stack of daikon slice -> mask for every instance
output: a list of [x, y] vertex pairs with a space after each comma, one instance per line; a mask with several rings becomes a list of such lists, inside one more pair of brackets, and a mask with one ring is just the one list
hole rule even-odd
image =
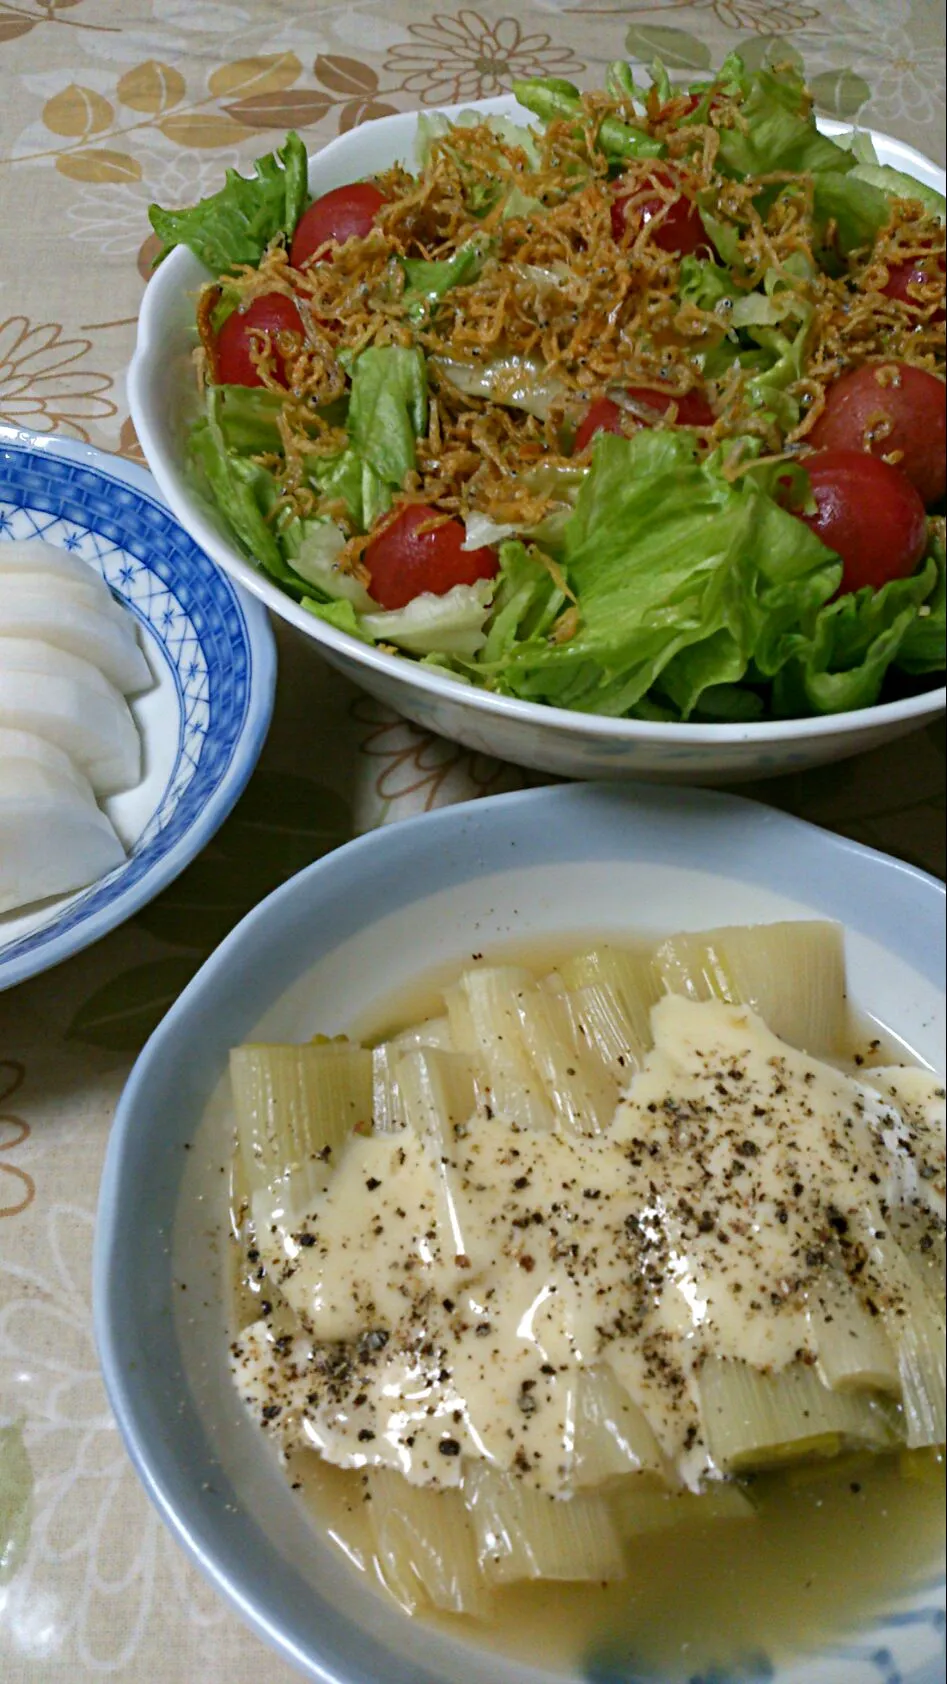
[[123, 861], [125, 848], [98, 800], [134, 786], [141, 776], [141, 744], [126, 697], [150, 686], [153, 680], [130, 614], [117, 603], [99, 575], [77, 556], [39, 540], [0, 542], [0, 913], [87, 886]]

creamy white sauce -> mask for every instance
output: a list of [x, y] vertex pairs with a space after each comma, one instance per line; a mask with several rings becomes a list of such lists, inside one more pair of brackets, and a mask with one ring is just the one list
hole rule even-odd
[[342, 1467], [389, 1464], [416, 1482], [458, 1483], [465, 1459], [481, 1457], [551, 1493], [573, 1488], [576, 1386], [583, 1367], [607, 1363], [642, 1410], [664, 1453], [691, 1485], [714, 1472], [703, 1436], [696, 1379], [705, 1356], [732, 1357], [770, 1371], [818, 1353], [812, 1313], [828, 1286], [848, 1281], [873, 1314], [891, 1308], [893, 1288], [874, 1258], [893, 1218], [932, 1223], [943, 1204], [943, 1086], [926, 1071], [887, 1069], [857, 1080], [778, 1041], [750, 1009], [668, 995], [653, 1009], [654, 1048], [624, 1094], [609, 1129], [594, 1138], [520, 1128], [479, 1108], [445, 1144], [407, 1130], [349, 1139], [322, 1195], [308, 1211], [253, 1209], [260, 1261], [306, 1331], [286, 1334], [272, 1315], [243, 1331], [233, 1346], [233, 1365], [243, 1395], [288, 1446], [305, 1442]]

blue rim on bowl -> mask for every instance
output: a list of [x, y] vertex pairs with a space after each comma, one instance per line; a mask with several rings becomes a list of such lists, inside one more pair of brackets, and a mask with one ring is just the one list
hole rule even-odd
[[[316, 1538], [253, 1423], [233, 1428], [237, 1403], [213, 1335], [224, 1325], [225, 1289], [220, 1281], [181, 1297], [172, 1241], [177, 1227], [213, 1226], [185, 1188], [197, 1153], [190, 1149], [232, 1045], [250, 1035], [277, 1000], [290, 999], [300, 978], [311, 1011], [309, 971], [327, 970], [320, 1009], [335, 1011], [330, 968], [357, 970], [349, 944], [358, 941], [364, 968], [345, 985], [372, 994], [385, 985], [364, 955], [378, 954], [404, 978], [450, 953], [459, 963], [476, 928], [476, 946], [489, 946], [527, 905], [530, 935], [600, 928], [621, 872], [658, 885], [666, 903], [686, 874], [693, 880], [681, 921], [728, 922], [741, 905], [747, 918], [827, 916], [842, 920], [857, 967], [871, 966], [870, 1007], [902, 1033], [914, 1029], [929, 1057], [944, 989], [943, 886], [919, 870], [755, 803], [713, 792], [628, 785], [571, 785], [502, 796], [451, 808], [362, 837], [306, 869], [254, 909], [223, 943], [176, 1003], [141, 1055], [120, 1102], [105, 1162], [97, 1221], [93, 1287], [95, 1330], [107, 1390], [130, 1455], [148, 1493], [179, 1542], [248, 1623], [310, 1677], [332, 1684], [424, 1684], [549, 1681], [550, 1674], [463, 1648], [425, 1627], [421, 1638], [403, 1634], [404, 1617], [368, 1612], [350, 1577], [337, 1578], [326, 1555], [304, 1571], [292, 1545], [314, 1555]], [[787, 1684], [940, 1684], [944, 1585], [922, 1586], [859, 1630], [786, 1667], [769, 1665], [752, 1676]], [[257, 1512], [259, 1492], [278, 1505], [278, 1531]], [[406, 921], [423, 935], [420, 957], [404, 939]], [[568, 881], [586, 898], [576, 913], [562, 891]], [[196, 1318], [192, 1333], [176, 1318], [174, 1300]], [[645, 903], [641, 925], [668, 914]], [[220, 1142], [212, 1137], [208, 1163], [220, 1167]], [[293, 1027], [284, 1016], [274, 1032], [293, 1039]], [[613, 920], [623, 927], [634, 922], [626, 907]]]
[[170, 883], [212, 837], [244, 788], [262, 748], [272, 713], [276, 673], [275, 643], [264, 606], [235, 586], [184, 530], [165, 505], [150, 474], [137, 465], [70, 440], [38, 436], [20, 428], [0, 427], [0, 539], [37, 537], [81, 553], [94, 564], [138, 622], [146, 649], [177, 707], [177, 740], [166, 779], [124, 863], [85, 890], [44, 908], [31, 929], [0, 944], [0, 988], [8, 987], [65, 959], [121, 923]]

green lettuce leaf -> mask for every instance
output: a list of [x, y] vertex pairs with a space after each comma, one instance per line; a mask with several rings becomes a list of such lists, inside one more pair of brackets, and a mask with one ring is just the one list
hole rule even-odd
[[868, 587], [840, 597], [821, 608], [815, 618], [814, 628], [803, 649], [776, 674], [773, 686], [773, 710], [778, 716], [795, 717], [811, 713], [828, 714], [871, 706], [878, 700], [887, 669], [896, 661], [910, 629], [918, 622], [918, 612], [937, 585], [938, 569], [934, 556], [929, 556], [917, 573], [906, 579], [891, 580], [878, 591]]
[[489, 243], [484, 239], [473, 238], [461, 245], [451, 259], [443, 261], [428, 261], [420, 259], [401, 259], [406, 281], [403, 301], [413, 320], [424, 320], [430, 305], [435, 303], [451, 288], [476, 279], [489, 249]]
[[279, 488], [273, 476], [264, 468], [245, 457], [232, 454], [226, 450], [219, 428], [210, 416], [193, 425], [188, 443], [191, 466], [210, 493], [220, 515], [228, 524], [251, 558], [293, 595], [303, 595], [307, 587], [285, 559], [274, 525], [267, 519], [279, 498]]
[[898, 650], [897, 665], [909, 674], [918, 675], [945, 669], [947, 647], [947, 568], [945, 564], [945, 550], [943, 522], [931, 520], [931, 531], [926, 560], [933, 561], [936, 571], [936, 581], [930, 594], [919, 608], [916, 616], [907, 629]]
[[424, 355], [420, 349], [389, 345], [366, 349], [354, 360], [347, 426], [352, 448], [385, 484], [400, 488], [407, 473], [416, 467], [415, 437], [425, 431], [427, 424], [427, 379]]
[[492, 580], [485, 579], [469, 585], [458, 584], [442, 595], [424, 592], [398, 610], [365, 612], [360, 618], [361, 630], [375, 640], [393, 645], [419, 657], [432, 654], [471, 658], [483, 647], [486, 640], [484, 628], [490, 609], [494, 586]]
[[353, 524], [360, 531], [368, 531], [379, 517], [387, 512], [392, 502], [392, 487], [355, 448], [350, 447], [335, 456], [309, 459], [308, 473], [313, 486], [327, 499], [342, 501]]
[[841, 175], [836, 171], [820, 170], [813, 173], [815, 223], [822, 233], [830, 220], [835, 230], [830, 250], [846, 255], [855, 250], [870, 248], [891, 217], [891, 201], [881, 189], [855, 174]]
[[819, 132], [808, 109], [808, 98], [802, 77], [791, 66], [778, 69], [763, 69], [743, 79], [742, 126], [721, 131], [718, 159], [722, 169], [737, 177], [754, 177], [777, 171], [805, 172], [822, 171], [845, 173], [853, 168], [856, 158]]
[[621, 715], [637, 705], [661, 678], [661, 691], [680, 718], [690, 715], [704, 690], [741, 680], [756, 655], [772, 668], [789, 656], [788, 633], [829, 598], [839, 582], [841, 565], [808, 529], [778, 506], [747, 475], [732, 485], [711, 466], [697, 462], [695, 439], [684, 429], [660, 429], [626, 438], [603, 434], [596, 440], [591, 467], [566, 530], [565, 559], [568, 583], [578, 599], [581, 626], [571, 641], [556, 643], [536, 631], [512, 645], [492, 681], [512, 693], [584, 711]]
[[181, 210], [166, 210], [153, 203], [149, 209], [150, 224], [163, 243], [155, 263], [159, 263], [178, 244], [187, 245], [212, 273], [219, 275], [235, 271], [241, 265], [258, 265], [270, 243], [278, 236], [290, 236], [308, 200], [306, 147], [296, 132], [289, 132], [281, 149], [255, 161], [253, 177], [245, 178], [232, 169], [227, 171], [225, 187], [191, 207]]
[[485, 646], [480, 659], [480, 666], [498, 666], [520, 640], [545, 637], [567, 600], [537, 552], [517, 540], [509, 540], [500, 544], [498, 573], [495, 583], [493, 608]]

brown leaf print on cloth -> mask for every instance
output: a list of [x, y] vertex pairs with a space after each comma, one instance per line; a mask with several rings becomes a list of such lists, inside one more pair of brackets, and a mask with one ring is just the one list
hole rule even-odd
[[17, 315], [0, 322], [0, 419], [11, 424], [28, 427], [40, 433], [61, 432], [89, 443], [86, 423], [103, 420], [116, 414], [116, 405], [105, 394], [114, 386], [112, 376], [78, 367], [93, 345], [88, 338], [64, 338], [62, 323], [33, 324], [26, 316]]
[[803, 0], [663, 0], [663, 3], [621, 5], [615, 6], [576, 6], [568, 9], [570, 13], [601, 16], [658, 18], [671, 12], [688, 11], [710, 11], [724, 27], [767, 35], [773, 35], [805, 28], [820, 17], [820, 8], [806, 4]]
[[435, 14], [429, 22], [408, 24], [412, 41], [392, 47], [384, 64], [385, 71], [401, 77], [400, 89], [418, 95], [423, 101], [446, 103], [495, 95], [508, 89], [513, 79], [536, 75], [572, 76], [585, 68], [569, 48], [556, 43], [548, 33], [525, 33], [517, 17], [507, 16], [492, 23], [476, 11], [465, 8], [453, 15]]
[[[30, 1136], [30, 1127], [23, 1119], [10, 1113], [0, 1112], [0, 1219], [18, 1214], [29, 1206], [35, 1197], [35, 1184], [31, 1176], [19, 1166], [7, 1161], [8, 1155], [22, 1145]], [[25, 1078], [25, 1066], [18, 1060], [0, 1059], [0, 1106], [4, 1105], [21, 1087]]]
[[[359, 742], [359, 753], [383, 763], [373, 779], [376, 795], [385, 803], [423, 794], [422, 810], [430, 811], [448, 799], [471, 799], [525, 786], [529, 775], [484, 753], [473, 751], [431, 734], [394, 713], [382, 703], [362, 695], [352, 703], [352, 718], [369, 729]], [[444, 790], [449, 779], [465, 784], [464, 795]]]
[[96, 24], [79, 19], [62, 17], [60, 14], [81, 4], [83, 0], [32, 0], [32, 3], [15, 4], [10, 0], [4, 0], [0, 5], [0, 44], [23, 37], [42, 24], [59, 24], [96, 33], [119, 33], [119, 26]]

